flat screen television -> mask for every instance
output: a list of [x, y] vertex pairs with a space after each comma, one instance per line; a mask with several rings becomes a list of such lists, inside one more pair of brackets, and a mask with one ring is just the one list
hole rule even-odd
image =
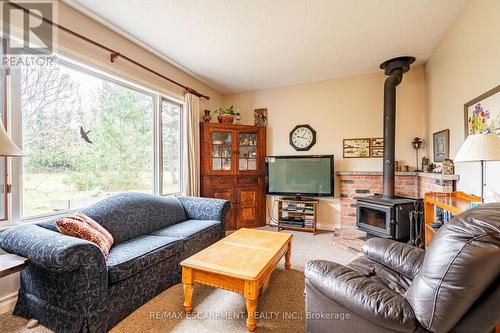
[[266, 194], [299, 197], [310, 197], [333, 196], [334, 192], [334, 178], [333, 155], [312, 155], [306, 156], [266, 156]]

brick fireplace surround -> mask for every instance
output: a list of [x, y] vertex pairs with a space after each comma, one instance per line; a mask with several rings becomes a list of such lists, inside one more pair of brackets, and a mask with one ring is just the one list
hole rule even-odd
[[[348, 233], [358, 233], [355, 231], [356, 215], [356, 202], [355, 197], [368, 196], [382, 193], [383, 189], [383, 176], [382, 172], [353, 171], [353, 172], [342, 171], [336, 173], [340, 180], [341, 214], [341, 233], [347, 236]], [[423, 197], [424, 193], [429, 192], [452, 192], [455, 188], [456, 181], [459, 179], [459, 175], [446, 175], [434, 173], [414, 172], [396, 172], [395, 183], [395, 189], [396, 195], [414, 197]]]

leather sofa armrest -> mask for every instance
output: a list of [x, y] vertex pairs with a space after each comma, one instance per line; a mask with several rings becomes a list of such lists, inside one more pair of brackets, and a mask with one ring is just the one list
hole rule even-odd
[[413, 279], [419, 271], [422, 265], [425, 255], [425, 251], [417, 247], [387, 239], [379, 238], [373, 238], [364, 243], [363, 250], [364, 254], [369, 258], [383, 265], [388, 267], [401, 274], [409, 278]]
[[229, 207], [229, 201], [221, 199], [198, 197], [180, 196], [182, 197], [177, 197], [183, 206], [187, 214], [190, 219], [201, 220], [212, 220], [225, 222], [226, 217], [226, 213]]
[[82, 267], [86, 269], [93, 267], [100, 272], [106, 271], [106, 265], [104, 256], [98, 246], [88, 241], [77, 238], [64, 235], [47, 229], [34, 224], [15, 226], [0, 233], [0, 248], [7, 252], [27, 257], [31, 263], [49, 271], [59, 273], [73, 271]]
[[[408, 302], [399, 294], [381, 285], [376, 283], [369, 278], [359, 273], [348, 267], [332, 262], [321, 260], [314, 260], [307, 263], [305, 271], [305, 276], [308, 282], [312, 285], [328, 298], [369, 321], [384, 328], [407, 332], [413, 332], [417, 326], [417, 322], [412, 309]], [[325, 313], [329, 310], [325, 308]]]

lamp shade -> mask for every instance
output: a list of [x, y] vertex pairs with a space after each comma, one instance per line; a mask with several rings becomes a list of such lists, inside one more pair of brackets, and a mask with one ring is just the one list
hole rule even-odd
[[488, 133], [486, 134], [473, 134], [468, 136], [466, 140], [463, 144], [455, 157], [454, 162], [462, 162], [485, 161], [496, 161], [500, 160], [500, 138], [494, 133]]
[[22, 152], [17, 146], [10, 138], [7, 133], [2, 123], [0, 121], [0, 156], [23, 156]]

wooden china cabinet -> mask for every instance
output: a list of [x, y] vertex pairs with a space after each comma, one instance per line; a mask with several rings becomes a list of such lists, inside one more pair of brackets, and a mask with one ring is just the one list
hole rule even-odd
[[232, 230], [244, 227], [257, 227], [265, 225], [265, 161], [266, 127], [226, 124], [200, 123], [200, 152], [201, 196], [226, 199], [230, 202], [230, 208], [228, 212], [226, 230]]

